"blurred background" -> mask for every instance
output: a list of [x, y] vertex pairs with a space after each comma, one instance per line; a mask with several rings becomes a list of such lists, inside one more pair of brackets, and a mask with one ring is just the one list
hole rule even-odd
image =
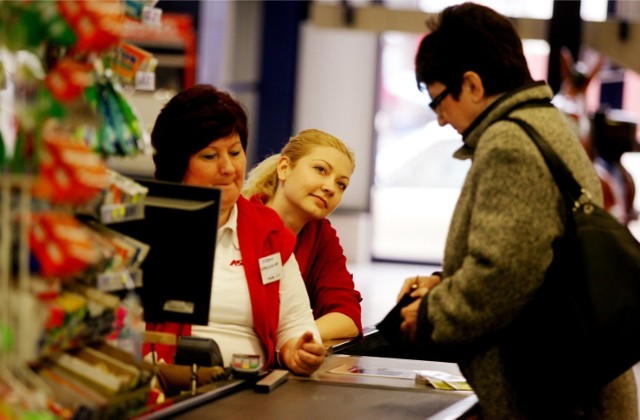
[[[440, 265], [449, 220], [469, 163], [451, 159], [452, 152], [461, 145], [460, 136], [448, 127], [439, 127], [431, 110], [426, 105], [430, 98], [417, 89], [413, 72], [413, 60], [417, 44], [426, 31], [426, 17], [457, 1], [435, 0], [331, 1], [161, 1], [156, 5], [163, 10], [163, 32], [128, 34], [131, 41], [154, 53], [159, 61], [156, 92], [131, 91], [131, 98], [149, 129], [163, 103], [180, 89], [194, 83], [210, 83], [233, 93], [247, 108], [250, 119], [249, 164], [277, 151], [292, 133], [315, 126], [343, 139], [356, 151], [357, 169], [341, 207], [331, 216], [351, 264], [366, 264], [372, 261]], [[640, 113], [640, 97], [630, 94], [640, 88], [637, 23], [640, 18], [640, 2], [607, 0], [558, 1], [549, 0], [479, 1], [511, 17], [524, 40], [524, 48], [534, 79], [545, 80], [562, 97], [563, 76], [560, 50], [564, 47], [571, 53], [573, 68], [593, 76], [579, 98], [568, 98], [588, 118], [603, 107], [624, 111], [621, 121], [633, 131], [632, 140], [619, 162], [636, 180], [640, 180], [636, 119]], [[153, 166], [149, 155], [110, 162], [123, 173], [151, 173]], [[640, 236], [637, 220], [630, 220], [629, 227]], [[639, 209], [640, 199], [636, 195], [633, 205]]]

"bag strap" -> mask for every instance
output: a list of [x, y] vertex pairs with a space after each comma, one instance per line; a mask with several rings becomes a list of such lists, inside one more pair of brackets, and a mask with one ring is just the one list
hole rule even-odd
[[567, 205], [575, 211], [591, 201], [591, 194], [577, 182], [572, 174], [564, 163], [557, 154], [541, 136], [535, 128], [525, 121], [518, 118], [508, 116], [501, 119], [516, 123], [525, 131], [540, 151], [564, 197]]

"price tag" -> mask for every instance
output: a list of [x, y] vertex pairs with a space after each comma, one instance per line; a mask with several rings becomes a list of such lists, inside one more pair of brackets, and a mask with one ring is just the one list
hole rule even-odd
[[150, 91], [155, 91], [155, 73], [153, 72], [137, 71], [135, 77], [135, 88], [139, 90]]
[[142, 22], [151, 25], [160, 26], [161, 24], [162, 9], [154, 7], [148, 6], [144, 6], [142, 13]]

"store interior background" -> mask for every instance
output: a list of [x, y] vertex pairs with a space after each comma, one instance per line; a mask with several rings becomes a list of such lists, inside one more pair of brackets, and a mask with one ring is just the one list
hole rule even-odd
[[[306, 128], [320, 128], [341, 138], [354, 149], [358, 166], [340, 208], [329, 218], [338, 231], [358, 289], [363, 293], [363, 325], [376, 324], [392, 306], [403, 279], [432, 271], [440, 265], [448, 221], [466, 166], [448, 157], [459, 141], [459, 136], [434, 124], [435, 115], [426, 106], [430, 98], [417, 90], [412, 70], [415, 48], [424, 31], [425, 16], [457, 2], [440, 0], [330, 1], [172, 1], [160, 0], [157, 6], [165, 12], [191, 15], [196, 49], [190, 52], [182, 38], [137, 40], [140, 45], [154, 53], [159, 60], [158, 81], [156, 92], [130, 92], [132, 101], [149, 132], [163, 103], [188, 82], [209, 83], [233, 93], [248, 109], [250, 129], [248, 156], [249, 166], [279, 149], [291, 134]], [[559, 85], [559, 74], [548, 69], [558, 67], [558, 59], [551, 53], [558, 44], [548, 40], [560, 37], [581, 54], [577, 57], [587, 63], [595, 60], [598, 51], [580, 40], [591, 39], [591, 44], [604, 43], [616, 57], [599, 73], [586, 94], [590, 112], [595, 110], [602, 99], [635, 117], [640, 115], [640, 96], [628, 93], [640, 90], [639, 64], [618, 59], [640, 42], [635, 20], [640, 22], [640, 2], [596, 0], [568, 1], [538, 0], [478, 1], [515, 18], [518, 29], [539, 38], [525, 40], [525, 50], [535, 79], [546, 79], [555, 90]], [[628, 38], [614, 37], [613, 42], [590, 34], [588, 22], [602, 23], [621, 17], [627, 24]], [[110, 161], [112, 167], [126, 174], [150, 176], [154, 171], [150, 155]], [[640, 186], [640, 152], [625, 154], [623, 162]], [[432, 184], [393, 185], [393, 179], [422, 179], [426, 166], [431, 168]], [[573, 15], [564, 21], [561, 33], [550, 23], [553, 12]], [[638, 222], [629, 227], [640, 237]], [[640, 194], [636, 195], [636, 208], [640, 208]], [[434, 142], [445, 145], [429, 149]], [[586, 32], [582, 38], [574, 32]]]

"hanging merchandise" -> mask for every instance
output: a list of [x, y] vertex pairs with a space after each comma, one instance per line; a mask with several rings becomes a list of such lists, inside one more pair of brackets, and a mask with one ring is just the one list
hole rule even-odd
[[127, 42], [121, 41], [116, 48], [113, 60], [110, 66], [113, 72], [125, 83], [131, 84], [135, 82], [135, 76], [137, 72], [142, 71], [148, 72], [153, 71], [157, 65], [157, 61], [152, 54], [141, 48]]
[[56, 203], [72, 204], [77, 206], [97, 198], [108, 185], [108, 174], [105, 162], [86, 145], [63, 136], [58, 133], [46, 133], [38, 169], [40, 174], [34, 186], [34, 196]]
[[[133, 61], [135, 68], [131, 68], [126, 77], [121, 76], [124, 61], [113, 59], [121, 54], [119, 34], [125, 20], [123, 2], [114, 0], [97, 2], [70, 0], [50, 2], [9, 2], [11, 6], [0, 11], [0, 40], [15, 55], [10, 71], [16, 94], [16, 141], [17, 145], [13, 172], [22, 172], [37, 165], [43, 121], [53, 118], [73, 136], [104, 156], [116, 155], [123, 156], [135, 155], [143, 151], [145, 134], [136, 113], [121, 92], [121, 82], [135, 87], [136, 70], [148, 74], [153, 72], [157, 60], [147, 53]], [[14, 156], [7, 156], [6, 160], [14, 161]]]
[[39, 160], [41, 145], [41, 135], [44, 124], [47, 120], [58, 119], [64, 117], [64, 110], [60, 103], [55, 100], [43, 83], [45, 76], [45, 71], [38, 56], [28, 51], [18, 51], [7, 62], [7, 70], [11, 76], [13, 92], [13, 123], [15, 143], [12, 148], [13, 154], [7, 154], [6, 159], [13, 173], [34, 173]]
[[103, 129], [99, 133], [98, 139], [104, 155], [111, 155], [130, 156], [139, 153], [143, 147], [142, 130], [138, 119], [133, 112], [131, 108], [118, 89], [112, 79], [106, 79], [96, 84], [97, 98], [97, 108], [102, 118], [103, 124]]
[[[131, 156], [143, 151], [144, 126], [122, 91], [137, 90], [138, 73], [153, 73], [156, 59], [144, 51], [121, 42], [125, 17], [124, 0], [0, 1], [0, 171], [0, 397], [0, 418], [128, 418], [149, 401], [151, 373], [138, 362], [142, 336], [142, 308], [135, 290], [142, 285], [140, 265], [149, 249], [148, 245], [109, 231], [104, 223], [144, 217], [145, 190], [108, 170], [104, 159], [112, 155]], [[124, 62], [135, 54], [140, 54], [134, 61]]]
[[68, 57], [63, 57], [54, 64], [45, 77], [45, 84], [55, 99], [61, 102], [70, 102], [76, 100], [80, 97], [84, 90], [94, 83], [92, 70], [93, 70], [92, 64], [78, 62]]
[[60, 15], [57, 1], [3, 1], [0, 21], [0, 33], [4, 34], [2, 41], [5, 46], [11, 50], [16, 51], [24, 50], [36, 52], [42, 45], [44, 39], [62, 47], [70, 47], [77, 42], [77, 36], [64, 18]]
[[58, 0], [57, 4], [60, 13], [71, 27], [77, 38], [70, 50], [74, 53], [85, 54], [89, 51], [94, 52], [104, 52], [119, 41], [124, 19], [124, 10], [122, 2], [113, 0], [93, 1], [76, 1]]

